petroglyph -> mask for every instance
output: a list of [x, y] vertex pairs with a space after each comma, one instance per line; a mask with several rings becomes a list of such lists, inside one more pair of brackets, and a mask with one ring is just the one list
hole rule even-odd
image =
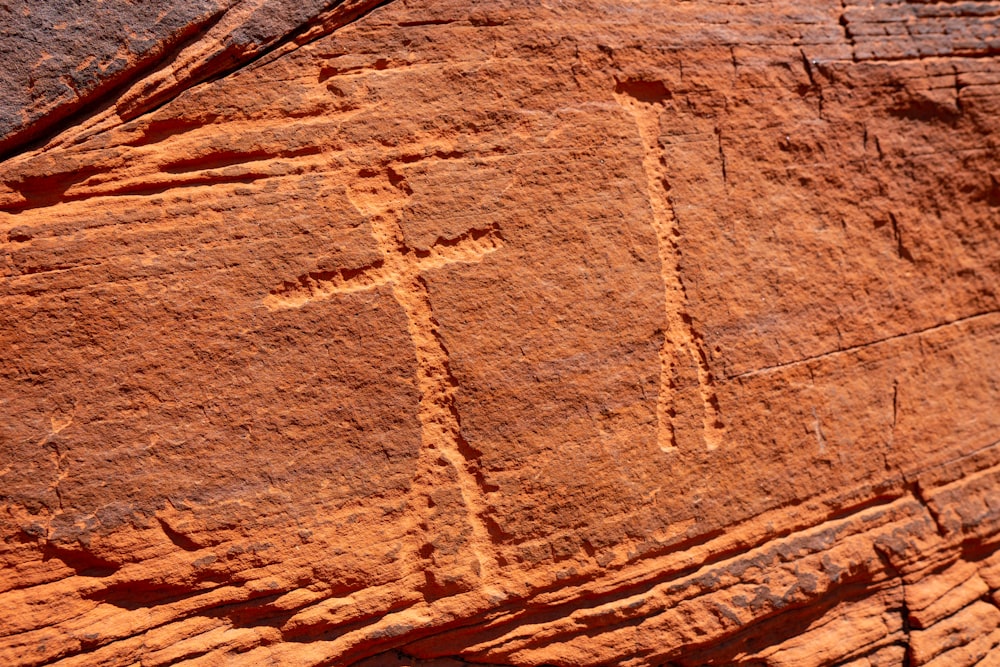
[[422, 460], [417, 477], [435, 480], [434, 461], [443, 457], [453, 469], [461, 492], [472, 534], [471, 545], [483, 580], [492, 579], [497, 574], [497, 564], [492, 552], [483, 482], [476, 460], [478, 455], [462, 437], [455, 397], [459, 385], [450, 370], [448, 353], [443, 344], [429, 297], [423, 272], [455, 263], [477, 262], [503, 246], [498, 228], [472, 229], [453, 239], [440, 239], [427, 250], [407, 246], [398, 214], [409, 193], [405, 181], [390, 168], [387, 173], [362, 178], [357, 187], [349, 189], [350, 200], [357, 210], [366, 217], [382, 255], [380, 260], [368, 266], [304, 274], [274, 290], [263, 300], [268, 309], [299, 308], [310, 302], [387, 285], [405, 312], [417, 359], [417, 380], [421, 396], [419, 416], [421, 424]]
[[669, 196], [665, 161], [659, 141], [659, 116], [670, 94], [660, 82], [629, 81], [618, 84], [615, 91], [616, 100], [634, 119], [643, 146], [643, 166], [646, 176], [648, 198], [652, 212], [652, 221], [657, 240], [665, 298], [665, 327], [663, 343], [660, 351], [661, 375], [657, 406], [658, 426], [658, 443], [662, 451], [674, 451], [677, 447], [678, 415], [676, 402], [679, 380], [684, 374], [684, 369], [693, 365], [696, 369], [698, 386], [703, 408], [703, 429], [705, 445], [710, 450], [715, 449], [722, 443], [725, 432], [713, 376], [701, 336], [694, 329], [692, 318], [687, 311], [687, 299], [680, 269], [679, 227]]

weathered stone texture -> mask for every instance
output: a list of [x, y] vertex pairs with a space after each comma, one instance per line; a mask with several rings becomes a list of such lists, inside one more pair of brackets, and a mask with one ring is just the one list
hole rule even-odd
[[702, 665], [1000, 665], [1000, 35], [1000, 2], [639, 2], [413, 1], [52, 2], [0, 6], [0, 434], [0, 663], [15, 665]]

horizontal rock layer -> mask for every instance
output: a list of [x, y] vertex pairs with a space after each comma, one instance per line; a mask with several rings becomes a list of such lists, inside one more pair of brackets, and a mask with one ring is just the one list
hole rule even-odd
[[9, 48], [0, 101], [0, 391], [0, 563], [0, 663], [18, 665], [296, 664], [439, 665], [943, 665], [1000, 663], [1000, 172], [996, 135], [1000, 109], [999, 2], [730, 3], [320, 2], [247, 1], [63, 8], [57, 1], [1, 9]]

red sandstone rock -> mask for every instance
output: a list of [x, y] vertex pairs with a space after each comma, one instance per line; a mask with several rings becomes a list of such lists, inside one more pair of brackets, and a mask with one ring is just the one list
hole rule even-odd
[[129, 5], [25, 3], [4, 8], [0, 140], [0, 434], [0, 663], [15, 665], [342, 665], [967, 665], [1000, 663], [1000, 237], [1000, 167], [996, 139], [1000, 105], [1000, 2], [759, 3], [471, 2], [171, 2]]

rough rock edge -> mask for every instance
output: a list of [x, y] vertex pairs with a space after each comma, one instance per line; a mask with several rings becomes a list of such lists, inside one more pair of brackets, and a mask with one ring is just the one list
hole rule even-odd
[[386, 0], [336, 0], [303, 24], [285, 27], [269, 35], [248, 37], [244, 40], [234, 40], [231, 36], [253, 16], [253, 12], [267, 3], [261, 2], [239, 2], [171, 34], [127, 68], [87, 90], [79, 91], [74, 99], [54, 106], [42, 116], [0, 138], [0, 164], [26, 151], [79, 141], [108, 126], [135, 119], [158, 108], [200, 83], [219, 79], [246, 68], [274, 53], [283, 53], [328, 34], [360, 18]]

